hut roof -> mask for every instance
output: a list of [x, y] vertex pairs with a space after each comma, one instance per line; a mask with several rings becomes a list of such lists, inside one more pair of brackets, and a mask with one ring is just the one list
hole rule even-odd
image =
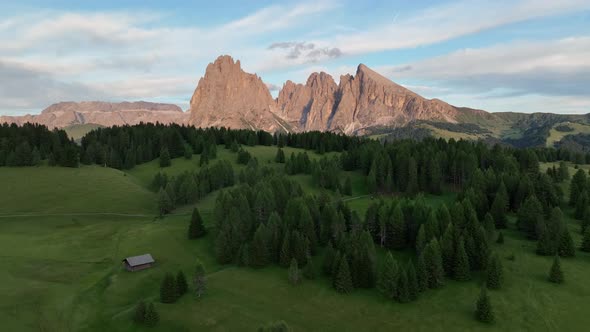
[[149, 254], [145, 254], [143, 255], [135, 256], [124, 259], [130, 266], [136, 266], [145, 264], [154, 263], [155, 261], [151, 255]]

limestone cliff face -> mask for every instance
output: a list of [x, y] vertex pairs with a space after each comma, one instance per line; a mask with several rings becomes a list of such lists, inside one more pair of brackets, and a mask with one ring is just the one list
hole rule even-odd
[[273, 132], [282, 128], [275, 114], [276, 104], [267, 87], [257, 75], [244, 72], [241, 68], [239, 60], [235, 62], [230, 56], [222, 56], [207, 66], [205, 76], [201, 78], [190, 102], [190, 118], [189, 123], [198, 127], [219, 127], [257, 129], [261, 129]]
[[458, 114], [456, 108], [439, 100], [428, 100], [393, 82], [361, 64], [358, 68], [355, 76], [349, 75], [341, 75], [338, 87], [330, 75], [323, 73], [313, 73], [304, 85], [287, 82], [279, 94], [277, 101], [277, 106], [279, 114], [300, 131], [317, 130], [342, 132], [348, 134], [362, 134], [366, 128], [375, 127], [389, 127], [402, 126], [414, 120], [430, 120], [450, 122], [455, 122]]
[[62, 128], [74, 125], [83, 124], [97, 124], [103, 126], [126, 125], [135, 125], [141, 122], [148, 123], [186, 123], [188, 116], [177, 105], [142, 102], [123, 102], [119, 103], [99, 102], [61, 102], [50, 106], [37, 115], [13, 116], [4, 116], [0, 117], [0, 123], [6, 122], [21, 125], [27, 122], [42, 124], [50, 128]]
[[294, 127], [301, 131], [322, 130], [326, 130], [326, 124], [333, 110], [337, 89], [338, 87], [331, 76], [323, 72], [311, 74], [305, 85], [292, 83], [291, 81], [287, 81], [280, 92], [277, 101], [277, 106], [279, 110], [279, 114]]

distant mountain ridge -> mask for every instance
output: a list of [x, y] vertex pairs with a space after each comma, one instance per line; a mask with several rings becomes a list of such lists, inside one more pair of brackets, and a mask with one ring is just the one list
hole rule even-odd
[[[40, 114], [19, 117], [1, 116], [0, 121], [21, 124], [27, 122], [37, 122], [52, 128], [57, 127], [61, 128], [85, 124], [95, 124], [100, 126], [131, 125], [143, 122], [175, 123], [206, 127], [243, 128], [273, 132], [330, 131], [353, 135], [370, 135], [383, 136], [395, 132], [394, 137], [412, 136], [413, 129], [419, 129], [421, 136], [428, 134], [448, 138], [480, 139], [505, 142], [515, 146], [540, 146], [546, 143], [553, 127], [570, 122], [585, 126], [590, 124], [590, 115], [568, 115], [545, 113], [491, 113], [481, 110], [454, 106], [438, 99], [427, 99], [379, 74], [363, 64], [358, 65], [355, 75], [341, 75], [338, 85], [327, 72], [312, 73], [304, 84], [297, 84], [290, 81], [285, 82], [276, 99], [272, 97], [267, 86], [259, 76], [244, 71], [239, 60], [235, 61], [231, 56], [223, 55], [207, 66], [205, 74], [199, 81], [190, 100], [189, 112], [183, 112], [178, 106], [143, 102], [121, 103], [89, 102], [76, 103], [68, 102], [51, 105]], [[571, 134], [586, 134], [586, 128], [577, 126], [582, 131]], [[577, 142], [586, 141], [578, 138]]]
[[88, 102], [62, 102], [51, 105], [37, 115], [13, 116], [0, 116], [0, 123], [8, 122], [21, 125], [27, 122], [42, 124], [50, 128], [61, 128], [70, 127], [75, 125], [94, 124], [102, 126], [129, 125], [152, 122], [169, 123], [186, 123], [188, 116], [180, 107], [170, 104], [153, 103], [141, 101], [135, 102], [123, 102], [117, 103], [94, 101]]

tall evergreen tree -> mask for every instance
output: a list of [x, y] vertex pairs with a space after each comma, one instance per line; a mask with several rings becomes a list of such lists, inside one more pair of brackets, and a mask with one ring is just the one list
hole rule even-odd
[[528, 196], [520, 208], [518, 212], [518, 218], [517, 222], [518, 228], [526, 234], [528, 238], [532, 239], [536, 239], [541, 235], [538, 232], [537, 225], [543, 221], [543, 209], [541, 204], [534, 194], [533, 196]]
[[557, 283], [559, 284], [564, 282], [564, 276], [561, 267], [560, 259], [558, 255], [554, 256], [554, 260], [550, 270], [548, 279], [550, 282]]
[[578, 199], [582, 193], [586, 189], [587, 183], [587, 178], [586, 174], [582, 169], [578, 169], [572, 178], [570, 185], [570, 201], [569, 199], [570, 206], [575, 207], [577, 203]]
[[291, 234], [288, 230], [284, 236], [280, 254], [280, 265], [283, 267], [288, 267], [293, 257], [292, 250], [290, 242]]
[[456, 250], [455, 259], [453, 271], [453, 276], [455, 280], [463, 281], [471, 279], [470, 270], [469, 260], [466, 252], [465, 251], [463, 238], [460, 238]]
[[410, 301], [416, 300], [418, 298], [419, 290], [418, 280], [416, 271], [413, 262], [410, 260], [407, 266], [406, 271], [408, 282], [408, 292]]
[[495, 222], [491, 214], [487, 213], [484, 218], [484, 228], [486, 232], [486, 236], [488, 241], [489, 242], [493, 241], [496, 237], [496, 233]]
[[452, 276], [454, 267], [456, 250], [455, 231], [453, 223], [449, 223], [446, 228], [443, 235], [441, 242], [441, 253], [443, 261], [443, 267], [447, 276]]
[[171, 159], [170, 154], [167, 147], [163, 147], [160, 152], [159, 161], [160, 168], [161, 167], [169, 167], [171, 164]]
[[438, 288], [444, 284], [444, 269], [442, 265], [442, 259], [440, 247], [438, 241], [433, 238], [426, 248], [424, 252], [424, 261], [426, 269], [428, 279], [428, 288]]
[[566, 226], [563, 230], [562, 230], [559, 238], [558, 251], [559, 256], [564, 257], [571, 257], [575, 256], [575, 245], [570, 233]]
[[497, 192], [491, 207], [490, 212], [496, 224], [496, 228], [499, 229], [506, 228], [507, 221], [507, 217], [506, 215], [508, 208], [509, 203], [509, 199], [506, 187], [503, 181], [502, 181]]
[[206, 275], [204, 267], [202, 263], [197, 261], [197, 265], [195, 269], [195, 273], [193, 277], [193, 283], [195, 294], [199, 299], [206, 291], [207, 285]]
[[500, 259], [497, 254], [493, 254], [489, 261], [489, 262], [486, 274], [486, 285], [491, 289], [498, 289], [502, 287], [503, 281], [503, 267]]
[[145, 322], [147, 307], [145, 301], [141, 300], [140, 300], [136, 306], [135, 309], [133, 319], [136, 324], [144, 324]]
[[192, 213], [191, 220], [189, 225], [188, 234], [189, 239], [194, 239], [199, 238], [205, 235], [206, 234], [206, 230], [204, 226], [203, 221], [197, 208], [194, 208]]
[[250, 246], [250, 259], [249, 264], [254, 267], [260, 268], [265, 266], [270, 263], [271, 257], [269, 244], [270, 240], [267, 228], [264, 223], [261, 223], [254, 234], [252, 242]]
[[177, 299], [177, 288], [174, 276], [170, 273], [167, 273], [164, 278], [161, 284], [160, 289], [160, 301], [163, 303], [174, 303]]
[[393, 210], [391, 216], [391, 247], [394, 249], [401, 249], [405, 248], [406, 244], [406, 237], [407, 231], [404, 216], [400, 204], [397, 204]]
[[397, 285], [397, 300], [402, 303], [405, 303], [411, 301], [409, 287], [409, 283], [407, 273], [403, 267], [400, 267], [398, 280]]
[[334, 280], [334, 287], [338, 292], [346, 294], [351, 292], [353, 290], [353, 286], [352, 279], [349, 266], [348, 261], [344, 254], [340, 260], [340, 265], [337, 273]]
[[393, 257], [388, 251], [380, 268], [377, 283], [377, 287], [380, 292], [386, 297], [392, 299], [397, 295], [397, 286], [399, 275], [399, 268]]
[[416, 267], [416, 271], [418, 288], [419, 292], [421, 292], [425, 291], [428, 287], [428, 274], [424, 258], [424, 253], [422, 253], [422, 254], [418, 256]]
[[158, 312], [157, 312], [153, 303], [150, 303], [147, 307], [145, 317], [145, 325], [149, 327], [153, 327], [157, 325], [159, 323], [160, 319]]
[[158, 193], [158, 209], [161, 217], [162, 216], [172, 211], [173, 207], [173, 203], [170, 198], [167, 192], [162, 188], [161, 187]]
[[407, 183], [406, 190], [405, 190], [408, 195], [412, 196], [418, 193], [419, 189], [418, 180], [418, 173], [416, 161], [412, 156], [408, 160], [408, 167], [407, 165], [408, 172]]
[[297, 260], [294, 257], [292, 260], [291, 258], [290, 266], [288, 270], [288, 275], [289, 281], [292, 285], [296, 285], [300, 283], [301, 279], [301, 272], [298, 266]]
[[176, 280], [176, 289], [177, 297], [179, 297], [185, 294], [188, 290], [188, 284], [185, 276], [182, 270], [181, 270], [177, 273]]
[[476, 303], [475, 317], [479, 321], [485, 323], [492, 323], [495, 318], [490, 299], [487, 293], [485, 284], [483, 285], [478, 299]]

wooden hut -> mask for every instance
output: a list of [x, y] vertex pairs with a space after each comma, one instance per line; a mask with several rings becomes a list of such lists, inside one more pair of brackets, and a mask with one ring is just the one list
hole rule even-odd
[[149, 254], [142, 255], [136, 256], [126, 258], [122, 261], [125, 267], [129, 271], [137, 271], [145, 269], [152, 267], [155, 262], [154, 258]]

